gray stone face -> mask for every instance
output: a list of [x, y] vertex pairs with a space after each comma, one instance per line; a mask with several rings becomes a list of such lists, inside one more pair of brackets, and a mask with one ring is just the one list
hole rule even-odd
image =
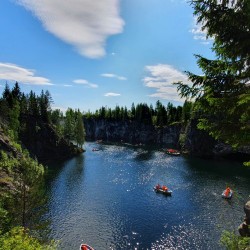
[[112, 142], [118, 142], [122, 141], [126, 143], [136, 144], [140, 143], [147, 144], [151, 144], [153, 143], [161, 145], [164, 144], [170, 144], [178, 148], [179, 142], [180, 126], [173, 126], [161, 128], [155, 128], [154, 126], [133, 121], [108, 121], [101, 119], [98, 120], [90, 119], [84, 121], [86, 136], [87, 140], [101, 140]]
[[245, 204], [244, 209], [244, 211], [246, 215], [246, 216], [243, 223], [239, 226], [238, 230], [240, 235], [243, 237], [250, 237], [250, 201], [249, 201]]
[[[232, 147], [221, 142], [214, 140], [209, 134], [202, 130], [197, 129], [197, 121], [193, 120], [186, 126], [179, 124], [162, 127], [162, 128], [151, 125], [128, 120], [124, 121], [118, 121], [110, 120], [89, 118], [91, 119], [84, 119], [84, 124], [86, 135], [86, 140], [101, 140], [109, 142], [119, 142], [121, 141], [125, 143], [136, 144], [146, 144], [151, 145], [155, 144], [161, 146], [170, 146], [178, 149], [182, 148], [182, 151], [194, 156], [209, 157], [226, 157], [238, 153], [248, 155], [250, 155], [250, 147], [245, 147], [243, 151], [235, 152]], [[182, 141], [180, 146], [180, 140]], [[241, 159], [241, 156], [237, 157]]]
[[245, 204], [244, 209], [246, 216], [247, 219], [250, 220], [250, 201], [249, 201]]

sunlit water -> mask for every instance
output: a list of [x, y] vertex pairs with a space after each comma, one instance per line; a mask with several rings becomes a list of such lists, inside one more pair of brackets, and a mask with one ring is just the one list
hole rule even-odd
[[[83, 242], [90, 244], [97, 250], [108, 249], [192, 249], [223, 249], [219, 242], [223, 229], [236, 230], [244, 217], [243, 206], [247, 200], [250, 193], [250, 169], [243, 168], [239, 163], [232, 162], [205, 160], [183, 157], [176, 157], [167, 155], [160, 150], [154, 150], [147, 148], [135, 148], [126, 146], [106, 145], [91, 143], [85, 143], [86, 152], [81, 155], [61, 164], [57, 163], [49, 165], [51, 171], [48, 182], [49, 199], [47, 216], [51, 221], [51, 237], [60, 241], [61, 249], [79, 249], [79, 245]], [[174, 191], [171, 198], [154, 192], [153, 188], [157, 183], [165, 184]], [[224, 200], [220, 195], [227, 184], [235, 189], [235, 195], [231, 201]], [[92, 148], [98, 148], [100, 151], [92, 151]]]

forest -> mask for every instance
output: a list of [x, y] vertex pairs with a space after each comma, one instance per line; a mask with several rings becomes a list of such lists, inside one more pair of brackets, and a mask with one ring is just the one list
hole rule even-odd
[[[91, 119], [124, 120], [134, 120], [159, 127], [180, 123], [185, 124], [191, 119], [198, 119], [198, 128], [205, 131], [216, 140], [219, 140], [230, 145], [235, 148], [249, 147], [250, 137], [250, 6], [250, 0], [231, 1], [193, 0], [190, 3], [197, 18], [197, 22], [213, 41], [212, 49], [215, 54], [215, 58], [211, 60], [200, 55], [195, 55], [199, 67], [202, 71], [201, 75], [186, 71], [187, 75], [192, 84], [188, 85], [181, 82], [174, 82], [181, 96], [187, 99], [183, 106], [174, 107], [170, 102], [166, 107], [159, 101], [154, 106], [143, 103], [132, 105], [131, 109], [117, 106], [113, 109], [106, 107], [102, 107], [94, 113], [88, 112], [82, 113], [78, 110], [68, 109], [64, 115], [60, 110], [51, 110], [52, 97], [48, 91], [42, 91], [39, 96], [32, 91], [28, 94], [22, 93], [17, 81], [12, 90], [6, 83], [0, 102], [0, 130], [1, 140], [0, 169], [0, 182], [1, 186], [0, 199], [0, 249], [56, 249], [56, 242], [47, 240], [42, 236], [45, 226], [38, 220], [43, 212], [44, 192], [44, 175], [46, 169], [27, 148], [31, 148], [46, 123], [51, 129], [55, 130], [58, 138], [56, 144], [61, 140], [65, 140], [68, 146], [73, 142], [81, 148], [84, 143], [85, 133], [82, 118]], [[231, 235], [226, 234], [222, 239], [227, 249], [246, 249], [249, 245], [249, 237], [243, 238], [235, 234]]]
[[53, 101], [49, 91], [44, 91], [42, 90], [40, 95], [36, 95], [32, 90], [29, 94], [22, 93], [17, 81], [11, 91], [7, 83], [0, 99], [0, 107], [1, 119], [7, 122], [10, 130], [13, 135], [14, 140], [23, 140], [24, 144], [32, 144], [36, 134], [40, 129], [41, 124], [51, 124], [56, 130], [58, 134], [69, 142], [74, 141], [78, 146], [82, 147], [83, 145], [85, 137], [81, 111], [68, 108], [65, 117], [60, 110], [52, 110], [51, 105]]
[[[32, 90], [29, 94], [24, 94], [20, 89], [19, 85], [17, 81], [11, 90], [7, 83], [0, 99], [0, 182], [1, 189], [0, 196], [0, 249], [55, 249], [57, 244], [56, 242], [48, 240], [44, 235], [46, 235], [46, 228], [47, 221], [42, 221], [40, 217], [45, 213], [44, 204], [46, 200], [44, 179], [46, 174], [46, 167], [38, 161], [36, 153], [33, 149], [33, 145], [39, 140], [47, 141], [51, 140], [55, 151], [61, 150], [59, 146], [63, 145], [68, 157], [73, 154], [81, 153], [85, 138], [83, 123], [81, 111], [69, 109], [65, 118], [62, 113], [57, 111], [52, 111], [51, 107], [52, 99], [48, 91], [42, 91], [40, 95], [36, 95]], [[48, 138], [42, 136], [49, 131], [52, 137]], [[30, 237], [31, 232], [36, 232], [36, 237]], [[58, 126], [59, 120], [63, 125]], [[18, 243], [19, 248], [15, 247]], [[71, 143], [74, 141], [75, 146]]]
[[152, 104], [150, 106], [145, 103], [140, 103], [136, 105], [132, 103], [131, 109], [124, 107], [117, 106], [113, 109], [105, 107], [101, 107], [98, 111], [97, 109], [94, 113], [88, 112], [84, 113], [84, 119], [105, 119], [109, 121], [126, 121], [130, 120], [132, 121], [136, 121], [140, 123], [148, 124], [159, 127], [171, 125], [177, 123], [187, 122], [190, 118], [192, 109], [192, 102], [186, 101], [184, 102], [183, 106], [179, 106], [177, 107], [173, 106], [173, 104], [169, 102], [166, 107], [158, 100], [156, 103], [154, 108]]

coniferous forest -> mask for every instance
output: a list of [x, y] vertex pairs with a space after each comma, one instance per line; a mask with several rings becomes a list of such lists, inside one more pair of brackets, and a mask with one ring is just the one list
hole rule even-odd
[[[27, 95], [21, 92], [19, 85], [17, 81], [11, 90], [7, 83], [0, 99], [0, 181], [1, 188], [0, 197], [0, 249], [14, 249], [18, 244], [19, 249], [55, 249], [57, 244], [53, 241], [49, 241], [44, 237], [46, 230], [47, 221], [41, 221], [42, 216], [45, 212], [44, 205], [46, 201], [44, 179], [46, 172], [45, 166], [40, 163], [53, 158], [55, 155], [57, 159], [67, 158], [77, 154], [83, 152], [82, 148], [85, 138], [82, 116], [79, 110], [75, 110], [69, 109], [70, 115], [63, 116], [61, 112], [51, 110], [52, 99], [48, 91], [43, 92], [38, 96], [32, 91]], [[30, 232], [36, 232], [36, 237], [32, 238]]]
[[[183, 126], [183, 139], [188, 126], [194, 121], [198, 129], [206, 132], [212, 138], [230, 146], [236, 150], [249, 147], [250, 137], [250, 0], [231, 1], [193, 0], [190, 3], [197, 17], [197, 21], [207, 33], [207, 37], [213, 37], [213, 44], [212, 49], [215, 54], [215, 59], [206, 58], [201, 55], [195, 55], [199, 68], [203, 71], [201, 75], [187, 71], [186, 74], [192, 84], [188, 85], [181, 82], [175, 82], [180, 95], [187, 99], [182, 106], [175, 107], [171, 102], [164, 106], [160, 101], [156, 102], [155, 106], [144, 103], [133, 104], [129, 107], [118, 106], [111, 108], [104, 106], [94, 112], [69, 109], [64, 113], [59, 110], [52, 110], [53, 99], [48, 91], [43, 91], [38, 95], [32, 91], [27, 94], [22, 92], [17, 81], [12, 89], [6, 83], [0, 101], [0, 245], [0, 249], [6, 250], [11, 249], [56, 249], [57, 243], [43, 237], [47, 223], [40, 220], [44, 210], [43, 204], [46, 202], [44, 180], [46, 173], [46, 167], [40, 163], [53, 159], [63, 159], [82, 153], [86, 135], [83, 120], [94, 119], [103, 119], [107, 121], [135, 121], [142, 124], [147, 124], [159, 128], [176, 125]], [[247, 249], [249, 245], [249, 237], [241, 237], [233, 235], [223, 235], [223, 241], [227, 249]], [[249, 161], [244, 164], [249, 167]]]

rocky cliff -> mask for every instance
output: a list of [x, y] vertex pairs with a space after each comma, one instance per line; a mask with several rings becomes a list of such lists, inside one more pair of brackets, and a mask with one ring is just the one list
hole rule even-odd
[[20, 152], [11, 144], [9, 137], [5, 135], [3, 127], [1, 123], [0, 124], [0, 151], [4, 151], [5, 153], [13, 155], [16, 158], [20, 158], [21, 156]]
[[181, 134], [185, 135], [185, 137], [182, 141], [182, 149], [189, 154], [198, 156], [207, 157], [208, 157], [214, 154], [214, 149], [217, 143], [212, 137], [208, 135], [205, 131], [197, 129], [197, 122], [193, 120], [192, 120], [184, 127], [182, 127]]
[[84, 124], [86, 132], [86, 140], [102, 140], [112, 142], [119, 142], [121, 141], [133, 144], [139, 144], [139, 143], [151, 145], [156, 144], [160, 146], [170, 146], [178, 149], [182, 149], [182, 151], [192, 155], [204, 157], [228, 157], [245, 160], [249, 160], [250, 156], [250, 148], [245, 147], [245, 148], [237, 151], [233, 150], [230, 146], [218, 141], [214, 140], [209, 134], [202, 130], [197, 130], [197, 121], [193, 120], [187, 125], [184, 126], [179, 124], [165, 127], [163, 128], [158, 128], [151, 125], [144, 124], [133, 121], [110, 121], [103, 119], [84, 119]]
[[229, 145], [217, 140], [213, 139], [207, 132], [203, 130], [199, 130], [197, 127], [197, 120], [191, 120], [189, 124], [184, 128], [183, 127], [181, 133], [185, 128], [185, 134], [186, 136], [183, 145], [183, 150], [187, 152], [192, 155], [200, 156], [205, 157], [215, 157], [219, 158], [221, 157], [234, 159], [238, 159], [244, 161], [249, 161], [250, 157], [250, 147], [243, 147], [239, 149], [234, 149]]
[[122, 141], [127, 143], [136, 144], [142, 143], [143, 144], [151, 144], [168, 145], [172, 145], [172, 147], [179, 147], [179, 135], [181, 127], [177, 125], [161, 128], [157, 128], [151, 125], [147, 124], [139, 123], [135, 121], [110, 121], [103, 119], [85, 119], [84, 123], [86, 134], [86, 140], [102, 140], [112, 142], [118, 142]]
[[78, 147], [72, 143], [68, 143], [63, 137], [60, 137], [51, 124], [35, 121], [29, 121], [29, 125], [32, 129], [28, 127], [23, 130], [20, 134], [20, 138], [22, 143], [24, 147], [28, 149], [31, 156], [36, 157], [38, 160], [43, 162], [49, 160], [53, 160], [60, 159], [58, 160], [69, 158], [82, 152], [83, 150]]
[[[64, 138], [60, 137], [51, 124], [36, 121], [31, 119], [29, 124], [36, 123], [29, 127], [22, 128], [20, 134], [20, 141], [21, 145], [29, 151], [30, 157], [37, 158], [40, 162], [44, 162], [50, 160], [60, 159], [64, 159], [72, 157], [84, 151], [72, 143], [68, 143]], [[4, 126], [6, 131], [6, 125], [0, 122], [0, 151], [2, 150], [7, 153], [12, 155], [18, 159], [20, 153], [11, 145], [10, 140], [4, 131]]]
[[[11, 142], [10, 138], [5, 134], [4, 130], [4, 126], [0, 120], [0, 152], [2, 151], [6, 153], [6, 154], [19, 160], [22, 156], [22, 153], [19, 151], [17, 149]], [[15, 187], [13, 183], [14, 177], [12, 172], [7, 169], [2, 167], [2, 164], [1, 164], [0, 171], [0, 200], [4, 197], [5, 193], [13, 192], [15, 189]], [[3, 163], [2, 160], [2, 156], [0, 153], [0, 163]]]

